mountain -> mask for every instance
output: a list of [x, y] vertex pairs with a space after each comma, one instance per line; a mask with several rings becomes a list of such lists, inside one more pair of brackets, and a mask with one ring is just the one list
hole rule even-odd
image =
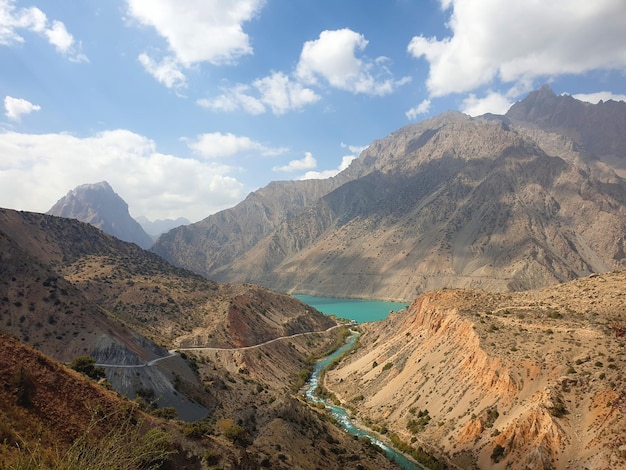
[[88, 223], [119, 239], [136, 244], [145, 249], [149, 248], [152, 244], [152, 240], [137, 221], [130, 216], [127, 203], [117, 194], [107, 182], [103, 181], [95, 184], [88, 184], [82, 185], [70, 191], [54, 205], [46, 214], [75, 219]]
[[[370, 145], [344, 172], [328, 180], [275, 182], [253, 193], [237, 206], [162, 235], [151, 250], [177, 265], [194, 270], [219, 282], [251, 282], [281, 291], [330, 296], [409, 300], [430, 289], [444, 287], [484, 288], [493, 292], [536, 288], [622, 267], [626, 261], [624, 233], [626, 229], [626, 183], [607, 162], [620, 156], [603, 154], [622, 144], [604, 144], [602, 157], [556, 128], [531, 124], [552, 109], [557, 117], [563, 100], [576, 103], [563, 113], [576, 113], [581, 106], [588, 109], [590, 129], [616, 116], [618, 120], [626, 116], [625, 106], [606, 103], [588, 106], [570, 97], [557, 97], [545, 87], [513, 106], [510, 116], [485, 115], [476, 119], [453, 111], [404, 128]], [[561, 119], [563, 129], [573, 129], [569, 119]], [[522, 113], [521, 108], [543, 111]]]
[[624, 309], [626, 272], [619, 271], [580, 279], [537, 291], [498, 294], [467, 290], [438, 290], [425, 293], [404, 310], [393, 313], [384, 321], [361, 326], [360, 348], [327, 374], [323, 386], [344, 408], [358, 404], [358, 417], [374, 428], [383, 429], [411, 447], [423, 446], [450, 464], [450, 468], [475, 469], [513, 469], [624, 468], [626, 455], [624, 444], [626, 379], [624, 375]]
[[159, 219], [152, 221], [142, 215], [134, 219], [139, 223], [146, 233], [150, 235], [153, 240], [157, 239], [159, 235], [179, 226], [191, 224], [189, 220], [183, 217], [180, 217], [176, 219]]
[[[333, 320], [291, 297], [251, 285], [219, 285], [189, 271], [172, 266], [158, 256], [77, 220], [0, 208], [0, 378], [6, 386], [0, 389], [0, 468], [66, 467], [50, 463], [76, 451], [76, 458], [101, 455], [111, 458], [141, 450], [158, 436], [159, 449], [175, 450], [162, 468], [202, 469], [208, 466], [230, 468], [338, 468], [391, 469], [396, 467], [368, 442], [358, 440], [331, 424], [327, 416], [315, 407], [306, 405], [297, 394], [315, 359], [341, 343], [345, 331]], [[61, 363], [86, 355], [93, 356], [106, 373], [104, 386], [87, 382]], [[135, 468], [128, 463], [108, 463], [116, 468]], [[102, 468], [75, 463], [71, 468]], [[160, 419], [155, 416], [173, 416], [180, 419]], [[155, 415], [140, 414], [138, 408]]]
[[514, 104], [506, 114], [507, 118], [518, 125], [542, 130], [563, 135], [571, 139], [578, 145], [582, 152], [592, 159], [597, 159], [606, 163], [616, 170], [622, 177], [626, 176], [626, 111], [626, 102], [610, 100], [593, 104], [580, 101], [568, 95], [557, 96], [548, 85], [544, 85], [538, 90], [530, 93], [526, 99]]
[[[204, 417], [212, 403], [210, 398], [189, 400], [175, 389], [176, 377], [185, 379], [190, 389], [203, 388], [187, 363], [178, 356], [168, 358], [168, 349], [183, 346], [219, 347], [223, 348], [251, 346], [279, 337], [305, 332], [323, 331], [337, 323], [289, 296], [272, 293], [256, 286], [218, 285], [190, 272], [172, 266], [156, 255], [113, 237], [88, 224], [69, 219], [40, 214], [0, 209], [0, 296], [1, 330], [18, 337], [54, 358], [66, 362], [83, 355], [95, 357], [100, 364], [112, 364], [110, 381], [117, 390], [131, 397], [141, 388], [159, 389], [160, 406], [175, 406], [183, 419]], [[158, 358], [154, 368], [143, 365]]]

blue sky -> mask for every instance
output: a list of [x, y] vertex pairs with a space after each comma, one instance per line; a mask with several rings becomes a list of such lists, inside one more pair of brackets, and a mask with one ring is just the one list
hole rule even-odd
[[186, 217], [194, 222], [241, 201], [247, 194], [275, 180], [330, 177], [346, 166], [366, 145], [402, 127], [451, 109], [477, 115], [487, 112], [504, 113], [510, 105], [546, 82], [558, 93], [566, 93], [587, 101], [626, 99], [626, 2], [622, 0], [553, 0], [544, 3], [525, 0], [77, 0], [36, 1], [0, 0], [0, 207], [45, 212], [61, 197], [78, 185], [106, 180], [128, 204], [132, 216], [144, 215], [150, 219]]

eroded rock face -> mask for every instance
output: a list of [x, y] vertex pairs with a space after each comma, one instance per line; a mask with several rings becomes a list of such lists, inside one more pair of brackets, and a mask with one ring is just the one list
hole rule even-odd
[[152, 244], [152, 239], [143, 229], [140, 224], [130, 216], [127, 203], [117, 194], [107, 182], [103, 181], [95, 184], [88, 184], [82, 185], [70, 191], [53, 206], [46, 214], [75, 219], [88, 223], [121, 240], [134, 243], [145, 249], [149, 248]]
[[[626, 464], [626, 460], [611, 449], [619, 445], [626, 417], [615, 405], [626, 385], [622, 372], [623, 341], [609, 328], [619, 304], [626, 299], [626, 272], [584, 279], [534, 292], [495, 294], [465, 290], [439, 290], [422, 295], [405, 310], [391, 314], [384, 322], [362, 325], [361, 348], [326, 375], [325, 385], [346, 405], [353, 404], [360, 419], [375, 428], [386, 428], [405, 442], [428, 447], [436, 455], [460, 467], [499, 468], [567, 468], [568, 461], [592, 468], [616, 468]], [[429, 421], [420, 427], [418, 418], [428, 411]]]
[[[164, 235], [152, 249], [168, 260], [220, 281], [257, 283], [276, 290], [330, 296], [412, 300], [424, 291], [445, 287], [480, 288], [495, 292], [536, 288], [622, 267], [626, 261], [625, 248], [626, 215], [621, 209], [626, 203], [626, 181], [617, 174], [620, 146], [597, 148], [604, 156], [589, 148], [576, 129], [598, 129], [610, 119], [626, 119], [626, 106], [585, 105], [571, 97], [559, 97], [543, 89], [513, 107], [511, 115], [474, 118], [453, 111], [405, 128], [372, 143], [344, 172], [329, 180], [271, 183], [235, 207]], [[574, 119], [554, 120], [576, 112], [581, 107], [587, 111]], [[623, 139], [620, 133], [612, 132], [607, 139]]]

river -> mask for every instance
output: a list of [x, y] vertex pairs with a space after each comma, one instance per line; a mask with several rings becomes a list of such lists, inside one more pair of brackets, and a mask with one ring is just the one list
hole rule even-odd
[[424, 468], [410, 460], [405, 456], [386, 445], [374, 436], [365, 430], [358, 427], [353, 423], [346, 411], [342, 408], [328, 403], [317, 395], [316, 392], [319, 385], [320, 374], [326, 368], [337, 358], [354, 347], [355, 342], [359, 335], [359, 333], [354, 332], [347, 342], [337, 350], [318, 362], [315, 367], [310, 379], [305, 393], [307, 398], [316, 403], [323, 403], [326, 408], [330, 411], [332, 415], [346, 431], [355, 436], [368, 438], [372, 443], [382, 449], [386, 456], [404, 470], [423, 470]]

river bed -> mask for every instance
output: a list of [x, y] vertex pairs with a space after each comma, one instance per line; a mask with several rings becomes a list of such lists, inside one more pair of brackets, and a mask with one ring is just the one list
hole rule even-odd
[[308, 399], [316, 403], [323, 403], [326, 408], [330, 411], [332, 415], [346, 431], [355, 436], [368, 438], [372, 443], [382, 449], [386, 456], [404, 470], [424, 470], [424, 468], [393, 449], [382, 442], [372, 434], [365, 430], [356, 426], [350, 418], [347, 411], [340, 407], [328, 403], [316, 394], [319, 385], [320, 375], [334, 360], [353, 348], [359, 333], [353, 332], [348, 341], [338, 349], [318, 362], [315, 367], [310, 379], [305, 394]]

